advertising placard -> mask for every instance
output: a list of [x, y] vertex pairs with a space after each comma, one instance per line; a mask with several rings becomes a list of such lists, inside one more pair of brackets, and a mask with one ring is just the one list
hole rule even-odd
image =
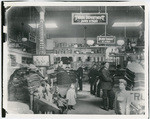
[[81, 25], [79, 24], [86, 25], [104, 25], [108, 24], [108, 14], [106, 13], [72, 13], [72, 24], [75, 25]]
[[115, 44], [116, 37], [114, 36], [97, 36], [97, 44]]

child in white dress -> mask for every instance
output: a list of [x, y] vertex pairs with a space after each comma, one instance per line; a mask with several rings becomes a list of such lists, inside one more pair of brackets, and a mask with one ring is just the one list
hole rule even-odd
[[66, 98], [68, 101], [68, 109], [75, 109], [73, 107], [76, 103], [76, 95], [75, 88], [74, 84], [71, 84], [71, 85], [68, 91], [67, 90]]

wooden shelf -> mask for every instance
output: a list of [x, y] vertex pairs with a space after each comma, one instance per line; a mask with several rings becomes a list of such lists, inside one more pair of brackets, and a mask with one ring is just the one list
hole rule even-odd
[[[91, 53], [87, 54], [89, 53], [85, 54], [81, 54], [69, 53], [63, 54], [65, 53], [61, 54], [56, 54], [57, 55], [94, 55], [105, 56], [105, 53], [93, 53], [89, 54]], [[50, 50], [46, 50], [46, 53], [51, 53], [55, 54], [56, 53], [52, 53], [54, 52]]]
[[[100, 47], [54, 47], [53, 52], [55, 52], [59, 54], [59, 55], [62, 54], [66, 54], [81, 55], [105, 55], [106, 46], [102, 46]], [[51, 50], [47, 50], [47, 52], [51, 52], [53, 50], [49, 51]], [[78, 50], [79, 54], [75, 52], [77, 52]], [[68, 50], [70, 51], [65, 51]], [[93, 54], [92, 52], [93, 50]]]
[[36, 43], [29, 41], [23, 42], [19, 42], [11, 39], [10, 41], [9, 39], [8, 46], [10, 48], [17, 49], [21, 49], [25, 48], [28, 50], [26, 52], [35, 54], [36, 50]]
[[[36, 44], [32, 42], [34, 44], [30, 44], [30, 41], [26, 41], [28, 42], [9, 42], [9, 44], [14, 44], [18, 45], [17, 44], [31, 48], [35, 47]], [[21, 47], [21, 46], [20, 45], [20, 47]], [[17, 48], [18, 48], [19, 47], [17, 47]]]
[[102, 48], [106, 48], [110, 46], [100, 46], [98, 47], [54, 47], [54, 49], [64, 49], [62, 48], [67, 49], [89, 49]]
[[[126, 54], [123, 54], [123, 53], [117, 53], [117, 54], [114, 54], [113, 53], [109, 55], [109, 57], [124, 57]], [[113, 54], [113, 55], [112, 54]]]
[[135, 46], [135, 48], [139, 48], [144, 49], [146, 47], [144, 46]]

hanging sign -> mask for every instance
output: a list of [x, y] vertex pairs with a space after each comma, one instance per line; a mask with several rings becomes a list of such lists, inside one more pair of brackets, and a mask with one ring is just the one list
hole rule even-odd
[[39, 66], [43, 67], [46, 66], [50, 66], [50, 56], [48, 55], [37, 55], [33, 56], [33, 62], [35, 66]]
[[116, 37], [114, 36], [97, 36], [97, 44], [115, 44]]
[[72, 24], [75, 25], [80, 25], [78, 24], [87, 25], [97, 25], [95, 24], [100, 25], [104, 25], [108, 24], [108, 14], [106, 13], [72, 13]]

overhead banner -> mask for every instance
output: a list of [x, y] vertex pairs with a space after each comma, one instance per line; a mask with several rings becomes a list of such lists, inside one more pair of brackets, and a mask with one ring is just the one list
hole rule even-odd
[[116, 37], [114, 36], [97, 36], [97, 44], [115, 44]]
[[78, 24], [87, 25], [104, 25], [108, 24], [108, 14], [106, 13], [72, 13], [72, 24], [75, 25], [80, 25]]

